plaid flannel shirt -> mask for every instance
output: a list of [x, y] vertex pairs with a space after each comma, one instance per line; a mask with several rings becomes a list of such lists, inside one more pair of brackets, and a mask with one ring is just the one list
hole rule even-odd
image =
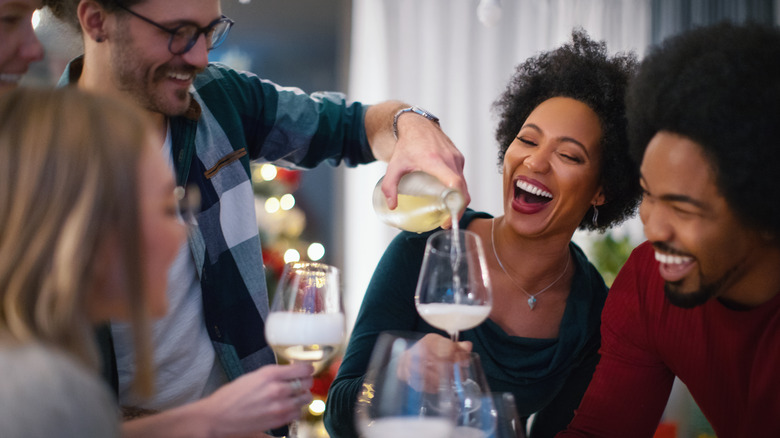
[[[282, 87], [249, 73], [237, 71], [223, 65], [212, 63], [196, 79], [191, 89], [192, 103], [186, 115], [170, 118], [173, 158], [178, 185], [196, 184], [201, 191], [202, 209], [197, 218], [199, 226], [188, 238], [201, 282], [204, 315], [208, 333], [229, 380], [276, 360], [264, 337], [264, 322], [269, 308], [250, 172], [250, 160], [261, 160], [292, 168], [311, 168], [325, 161], [337, 166], [342, 160], [348, 166], [374, 161], [367, 139], [363, 122], [367, 106], [347, 102], [340, 93], [315, 93], [308, 96], [299, 89]], [[60, 84], [74, 83], [81, 74], [82, 58], [77, 58], [68, 65]]]

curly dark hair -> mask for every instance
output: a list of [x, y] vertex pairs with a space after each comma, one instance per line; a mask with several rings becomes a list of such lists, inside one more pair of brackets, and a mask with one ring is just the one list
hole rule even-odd
[[651, 51], [641, 65], [637, 75], [630, 85], [627, 100], [627, 111], [632, 156], [639, 163], [649, 141], [658, 131], [668, 131], [685, 136], [699, 144], [710, 161], [716, 176], [716, 186], [737, 216], [748, 227], [780, 236], [780, 189], [777, 182], [777, 173], [780, 169], [780, 30], [753, 23], [739, 25], [724, 23], [698, 28], [667, 40]]
[[603, 134], [602, 143], [603, 149], [600, 178], [606, 201], [604, 205], [598, 207], [598, 226], [592, 223], [593, 212], [590, 208], [583, 217], [578, 228], [587, 230], [604, 231], [634, 215], [641, 193], [637, 165], [631, 160], [628, 150], [627, 127], [624, 102], [627, 85], [637, 66], [637, 60], [633, 53], [617, 54], [609, 58], [605, 43], [591, 40], [583, 29], [575, 29], [572, 33], [572, 42], [529, 59], [518, 66], [505, 91], [494, 104], [494, 110], [499, 113], [500, 120], [496, 132], [499, 149], [498, 157], [500, 167], [507, 150], [529, 115], [539, 104], [553, 97], [568, 97], [585, 103], [599, 116]]
[[[42, 0], [43, 7], [48, 7], [53, 16], [62, 22], [68, 25], [81, 34], [81, 28], [77, 14], [77, 7], [81, 0]], [[96, 0], [97, 3], [110, 12], [114, 12], [121, 11], [118, 5], [121, 1], [117, 0]], [[129, 7], [142, 2], [144, 0], [123, 0], [120, 4]]]

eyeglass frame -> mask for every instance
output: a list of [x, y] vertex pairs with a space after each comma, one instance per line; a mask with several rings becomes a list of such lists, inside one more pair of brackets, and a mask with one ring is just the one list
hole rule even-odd
[[[206, 38], [207, 44], [207, 50], [210, 51], [220, 46], [227, 37], [231, 29], [235, 22], [224, 15], [214, 20], [205, 27], [200, 27], [194, 23], [184, 23], [173, 28], [169, 28], [158, 23], [136, 12], [119, 2], [115, 3], [119, 8], [144, 21], [170, 34], [168, 45], [168, 51], [174, 55], [182, 55], [188, 52], [194, 47], [201, 35], [207, 36], [210, 31], [213, 31], [216, 26], [221, 23], [227, 23], [227, 27], [222, 37], [216, 42], [209, 38]], [[172, 46], [179, 30], [185, 27], [195, 27], [196, 31], [188, 41], [183, 50], [179, 51], [174, 51]]]

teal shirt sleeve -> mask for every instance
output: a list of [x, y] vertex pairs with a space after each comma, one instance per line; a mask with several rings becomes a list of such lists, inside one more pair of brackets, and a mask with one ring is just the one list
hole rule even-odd
[[[310, 169], [323, 162], [336, 166], [342, 162], [350, 167], [375, 161], [366, 135], [364, 120], [369, 106], [356, 102], [348, 102], [343, 94], [335, 92], [317, 92], [309, 94], [295, 87], [284, 87], [259, 77], [252, 73], [239, 71], [218, 63], [210, 63], [205, 70], [198, 74], [193, 84], [194, 91], [207, 107], [199, 109], [205, 111], [217, 122], [213, 128], [223, 130], [229, 142], [235, 150], [245, 147], [251, 159], [272, 162], [290, 168]], [[77, 57], [67, 65], [57, 85], [62, 86], [75, 83], [80, 77], [83, 65], [83, 57]]]
[[252, 73], [238, 71], [213, 62], [206, 70], [197, 76], [194, 86], [201, 98], [209, 107], [201, 109], [210, 112], [233, 145], [246, 145], [250, 158], [272, 162], [286, 167], [308, 169], [325, 162], [335, 166], [342, 162], [349, 167], [374, 161], [365, 131], [364, 118], [368, 107], [358, 102], [348, 102], [343, 94], [334, 92], [320, 92], [308, 94], [297, 88], [281, 86], [270, 81], [262, 79]]

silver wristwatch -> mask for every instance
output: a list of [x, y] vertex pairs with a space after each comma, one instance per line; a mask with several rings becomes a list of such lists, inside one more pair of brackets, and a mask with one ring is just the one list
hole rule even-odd
[[399, 116], [407, 112], [412, 112], [424, 117], [429, 120], [439, 125], [439, 118], [434, 115], [426, 110], [421, 108], [417, 106], [411, 106], [413, 107], [404, 108], [400, 110], [394, 115], [392, 129], [393, 127], [393, 133], [395, 138], [398, 139], [398, 135], [397, 124]]

